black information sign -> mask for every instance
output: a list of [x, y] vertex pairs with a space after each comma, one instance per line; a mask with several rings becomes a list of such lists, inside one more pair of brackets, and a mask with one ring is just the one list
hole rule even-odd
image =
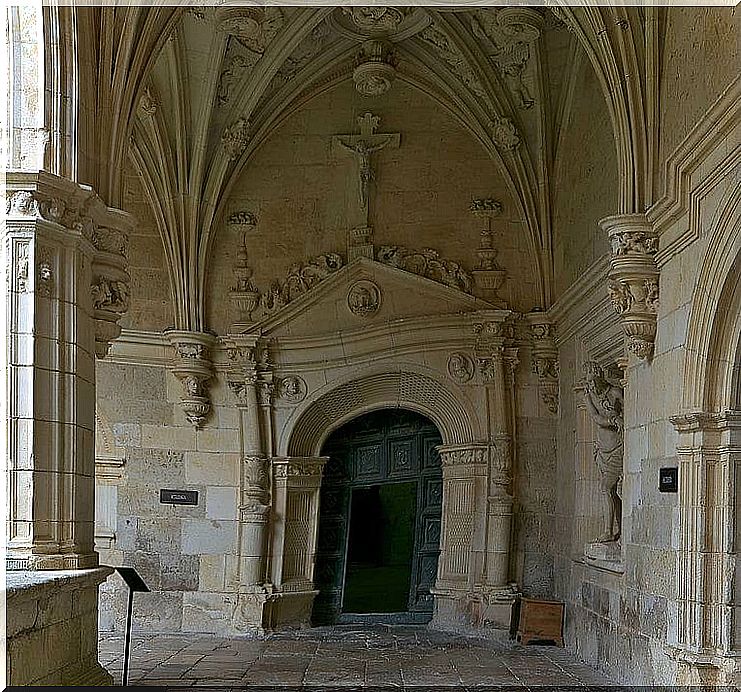
[[182, 505], [198, 505], [198, 491], [186, 490], [182, 490], [160, 489], [160, 503]]
[[659, 492], [665, 492], [674, 493], [678, 492], [678, 467], [666, 467], [664, 468], [660, 468], [659, 473]]

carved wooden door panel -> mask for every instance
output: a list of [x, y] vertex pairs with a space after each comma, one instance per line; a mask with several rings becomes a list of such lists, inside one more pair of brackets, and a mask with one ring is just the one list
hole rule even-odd
[[351, 422], [331, 435], [321, 453], [330, 458], [325, 467], [320, 496], [320, 512], [315, 579], [315, 586], [319, 592], [314, 602], [313, 621], [316, 625], [335, 623], [341, 614], [347, 560], [350, 508], [352, 489], [412, 481], [417, 483], [413, 554], [411, 568], [408, 612], [432, 614], [432, 598], [430, 594], [437, 572], [442, 504], [442, 476], [440, 459], [435, 447], [441, 443], [440, 434], [432, 423], [418, 414], [396, 409], [371, 413]]

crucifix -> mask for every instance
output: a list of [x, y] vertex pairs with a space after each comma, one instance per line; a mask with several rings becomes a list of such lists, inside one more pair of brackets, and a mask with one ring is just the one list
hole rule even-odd
[[358, 162], [357, 176], [353, 184], [355, 192], [349, 196], [351, 200], [355, 198], [355, 203], [348, 204], [347, 212], [351, 225], [348, 241], [348, 262], [362, 255], [373, 259], [373, 251], [372, 228], [370, 224], [370, 209], [371, 183], [375, 178], [371, 162], [371, 155], [385, 148], [399, 148], [400, 133], [375, 134], [380, 122], [380, 117], [367, 112], [356, 119], [361, 133], [352, 135], [336, 135], [332, 137], [333, 148], [349, 152]]

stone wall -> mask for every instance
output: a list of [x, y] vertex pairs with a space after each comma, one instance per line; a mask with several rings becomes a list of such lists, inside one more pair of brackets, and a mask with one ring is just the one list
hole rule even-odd
[[[515, 309], [529, 311], [537, 302], [534, 272], [525, 269], [532, 266], [524, 224], [505, 183], [487, 152], [453, 116], [412, 87], [400, 82], [389, 93], [370, 102], [359, 96], [349, 82], [317, 97], [300, 110], [288, 117], [258, 149], [231, 192], [227, 214], [246, 209], [257, 215], [258, 225], [247, 234], [247, 249], [257, 288], [265, 291], [275, 279], [283, 279], [291, 266], [331, 251], [346, 256], [347, 215], [357, 204], [357, 161], [348, 154], [331, 150], [332, 136], [358, 132], [356, 118], [369, 110], [381, 117], [378, 133], [397, 132], [401, 134], [399, 149], [385, 149], [372, 156], [375, 177], [369, 215], [377, 245], [399, 245], [417, 249], [431, 248], [470, 271], [476, 265], [480, 231], [486, 226], [486, 220], [474, 217], [468, 210], [474, 198], [495, 198], [503, 204], [503, 215], [493, 220], [493, 244], [500, 252], [497, 262], [518, 280], [507, 280], [500, 294]], [[208, 325], [220, 334], [231, 324], [223, 296], [234, 282], [232, 271], [238, 235], [222, 222], [217, 231], [209, 268]]]
[[95, 686], [112, 684], [112, 677], [97, 663], [98, 627], [97, 622], [98, 586], [111, 571], [103, 568], [71, 571], [9, 571], [6, 578], [7, 598], [6, 646], [9, 686], [65, 686], [84, 685]]
[[[726, 144], [734, 131], [725, 119], [728, 103], [706, 114], [707, 134], [700, 140], [690, 137], [681, 144], [680, 164], [670, 169], [674, 197], [662, 199], [648, 214], [659, 234], [660, 297], [654, 357], [642, 362], [630, 354], [625, 372], [625, 444], [624, 449], [622, 566], [585, 560], [583, 546], [599, 532], [596, 475], [592, 454], [593, 429], [584, 414], [581, 366], [587, 359], [609, 364], [624, 358], [623, 334], [605, 294], [608, 256], [599, 259], [562, 296], [550, 312], [558, 326], [561, 406], [558, 436], [559, 515], [571, 534], [570, 552], [556, 560], [556, 594], [567, 601], [566, 641], [580, 656], [622, 683], [637, 685], [718, 683], [735, 679], [731, 657], [722, 663], [707, 654], [702, 665], [691, 651], [689, 625], [679, 617], [700, 578], [714, 580], [712, 589], [694, 597], [713, 601], [718, 609], [729, 609], [729, 591], [716, 590], [722, 577], [692, 572], [682, 556], [693, 536], [682, 536], [681, 513], [682, 494], [659, 492], [659, 468], [680, 467], [680, 473], [690, 473], [678, 455], [677, 415], [698, 406], [693, 393], [695, 367], [702, 359], [687, 335], [694, 329], [702, 343], [726, 321], [736, 319], [728, 301], [721, 313], [697, 312], [699, 281], [709, 271], [708, 248], [719, 243], [723, 233], [729, 238], [733, 175], [724, 174], [732, 156]], [[720, 560], [729, 559], [730, 542], [719, 545], [720, 536], [730, 530], [722, 520], [715, 530], [705, 528], [695, 505], [685, 506], [694, 532]], [[720, 620], [705, 623], [709, 650], [728, 651], [733, 647], [721, 630]], [[724, 499], [726, 480], [706, 481], [717, 484], [706, 498], [686, 501], [730, 507], [734, 499]], [[732, 405], [714, 392], [708, 400], [720, 411]], [[694, 493], [691, 478], [679, 479], [685, 493]], [[730, 352], [715, 356], [722, 370]], [[686, 187], [677, 184], [683, 176]]]
[[659, 193], [665, 182], [664, 162], [728, 85], [738, 76], [738, 67], [740, 59], [738, 38], [741, 31], [741, 17], [736, 9], [729, 7], [672, 7], [666, 16], [666, 32], [663, 50], [660, 102], [661, 106], [660, 144]]
[[609, 245], [606, 236], [598, 229], [598, 220], [617, 211], [617, 162], [612, 127], [603, 96], [589, 60], [584, 55], [573, 68], [574, 92], [563, 111], [563, 119], [560, 124], [553, 176], [554, 297], [562, 295], [596, 259], [608, 251]]
[[[224, 406], [226, 393], [218, 384], [211, 390], [216, 426], [196, 431], [185, 418], [177, 403], [181, 395], [181, 386], [165, 366], [97, 362], [98, 410], [110, 423], [115, 445], [123, 451], [125, 459], [121, 480], [108, 481], [117, 485], [116, 536], [111, 548], [99, 549], [102, 564], [131, 566], [137, 569], [152, 592], [137, 595], [134, 602], [134, 624], [137, 629], [160, 631], [187, 631], [218, 632], [226, 627], [224, 619], [230, 608], [227, 583], [234, 568], [237, 537], [237, 490], [239, 483], [239, 440], [236, 409]], [[101, 629], [122, 629], [126, 592], [115, 575], [101, 591]], [[195, 507], [160, 504], [159, 489], [186, 489], [199, 492], [199, 504]]]

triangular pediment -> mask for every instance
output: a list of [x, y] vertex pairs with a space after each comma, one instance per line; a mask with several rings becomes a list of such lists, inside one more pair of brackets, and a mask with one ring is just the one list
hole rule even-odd
[[462, 291], [427, 278], [367, 258], [359, 258], [335, 272], [301, 296], [286, 305], [271, 316], [260, 320], [261, 334], [276, 337], [315, 336], [338, 332], [361, 330], [397, 320], [466, 313], [494, 308], [491, 304]]

